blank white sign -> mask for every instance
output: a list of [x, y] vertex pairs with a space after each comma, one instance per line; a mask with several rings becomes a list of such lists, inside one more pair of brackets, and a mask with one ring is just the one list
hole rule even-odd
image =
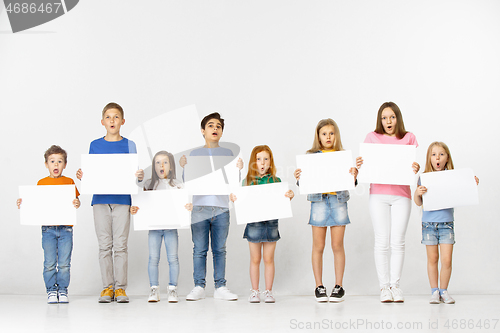
[[[185, 188], [193, 195], [225, 195], [229, 194], [229, 186], [226, 182], [223, 172], [223, 165], [229, 163], [234, 160], [234, 157], [222, 156], [187, 156], [187, 163], [184, 168], [184, 174]], [[214, 163], [219, 163], [221, 168], [215, 171], [214, 171]], [[233, 173], [230, 177], [234, 177]]]
[[243, 186], [233, 190], [238, 199], [234, 202], [237, 224], [244, 224], [269, 220], [292, 217], [291, 200], [284, 195], [289, 190], [288, 183], [284, 182], [278, 183], [248, 186]]
[[34, 185], [32, 186], [19, 186], [19, 194], [22, 201], [20, 212], [20, 220], [22, 225], [54, 226], [61, 225], [76, 225], [76, 209], [73, 205], [73, 201], [76, 197], [75, 185]]
[[140, 207], [138, 211], [133, 217], [134, 223], [134, 230], [150, 230], [173, 229], [179, 229], [188, 228], [191, 222], [190, 213], [184, 206], [189, 203], [189, 196], [187, 190], [181, 189], [172, 189], [170, 190], [141, 191], [137, 194], [132, 196], [132, 205]]
[[137, 154], [82, 154], [81, 159], [83, 173], [81, 191], [82, 194], [135, 194], [139, 191], [136, 182], [135, 172], [138, 170], [138, 158]]
[[421, 185], [427, 187], [427, 192], [422, 196], [423, 202], [423, 209], [426, 211], [431, 211], [462, 206], [473, 205], [479, 204], [478, 191], [477, 186], [472, 169], [468, 168], [462, 169], [448, 170], [424, 173], [420, 175]]
[[416, 160], [416, 146], [410, 145], [372, 144], [374, 143], [360, 143], [360, 155], [363, 159], [363, 164], [359, 171], [358, 177], [358, 181], [364, 183], [386, 184], [399, 185], [413, 185], [415, 182], [415, 173], [413, 172], [412, 165]]
[[301, 168], [300, 184], [299, 188], [300, 194], [323, 193], [354, 189], [355, 185], [354, 177], [348, 172], [353, 165], [352, 153], [349, 149], [345, 151], [300, 155], [296, 156], [297, 168]]

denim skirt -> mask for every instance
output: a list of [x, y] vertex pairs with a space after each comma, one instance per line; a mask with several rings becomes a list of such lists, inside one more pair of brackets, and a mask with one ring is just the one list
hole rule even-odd
[[336, 195], [326, 194], [322, 194], [322, 201], [311, 201], [311, 211], [310, 216], [309, 225], [321, 227], [342, 226], [350, 224], [347, 207], [347, 202], [339, 202]]
[[260, 222], [248, 223], [246, 226], [243, 237], [244, 238], [253, 243], [270, 242], [275, 242], [280, 239], [280, 235], [278, 229], [278, 219], [274, 220]]

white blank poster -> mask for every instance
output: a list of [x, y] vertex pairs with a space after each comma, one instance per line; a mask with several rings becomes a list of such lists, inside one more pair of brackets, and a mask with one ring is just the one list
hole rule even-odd
[[349, 172], [350, 168], [353, 167], [352, 153], [349, 149], [345, 151], [300, 155], [296, 156], [297, 167], [302, 170], [299, 183], [300, 194], [323, 193], [354, 189], [355, 185], [354, 177]]
[[249, 186], [243, 186], [233, 190], [238, 199], [234, 202], [237, 224], [244, 224], [282, 218], [292, 217], [291, 200], [284, 194], [289, 190], [287, 182], [277, 183]]
[[431, 172], [421, 174], [421, 185], [427, 187], [427, 192], [422, 196], [423, 202], [423, 210], [430, 211], [455, 207], [479, 204], [478, 190], [473, 171], [468, 167], [463, 169], [447, 170], [443, 171]]
[[50, 225], [54, 226], [59, 225], [76, 225], [76, 209], [73, 205], [73, 200], [76, 198], [75, 185], [35, 185], [31, 186], [19, 186], [19, 194], [22, 201], [20, 212], [21, 225]]
[[135, 172], [138, 170], [138, 158], [137, 154], [82, 154], [81, 158], [83, 177], [81, 190], [82, 194], [135, 194], [139, 191], [136, 182]]
[[413, 172], [412, 165], [416, 160], [416, 146], [410, 145], [372, 144], [374, 143], [360, 143], [360, 155], [363, 159], [363, 164], [359, 171], [358, 178], [359, 182], [366, 183], [402, 185], [413, 185], [415, 182], [415, 173]]
[[187, 190], [181, 189], [173, 189], [171, 190], [141, 191], [132, 197], [132, 205], [140, 207], [138, 211], [133, 217], [134, 221], [134, 230], [150, 230], [186, 228], [190, 226], [190, 212], [184, 207], [189, 202], [189, 198]]

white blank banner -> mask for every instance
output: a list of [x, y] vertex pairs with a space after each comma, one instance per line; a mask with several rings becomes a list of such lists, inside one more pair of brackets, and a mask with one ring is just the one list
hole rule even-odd
[[134, 230], [149, 230], [172, 229], [181, 229], [190, 227], [190, 213], [184, 206], [189, 203], [188, 191], [182, 189], [174, 189], [170, 190], [142, 191], [132, 197], [132, 205], [140, 207], [138, 211], [133, 217], [134, 223]]
[[416, 160], [416, 146], [410, 145], [398, 145], [382, 144], [360, 143], [360, 155], [363, 159], [363, 164], [359, 172], [358, 181], [364, 183], [386, 184], [399, 185], [413, 185], [415, 182], [415, 173], [413, 172], [412, 165]]
[[352, 152], [349, 150], [336, 152], [301, 155], [296, 156], [297, 168], [301, 168], [300, 184], [299, 188], [300, 194], [323, 193], [354, 189], [355, 185], [354, 177], [348, 172], [353, 165]]
[[137, 154], [82, 154], [81, 159], [83, 176], [81, 190], [82, 194], [135, 194], [139, 191], [136, 182], [135, 172], [138, 170], [138, 158]]
[[67, 225], [76, 225], [76, 209], [73, 205], [73, 201], [76, 197], [75, 185], [43, 185], [35, 186], [19, 186], [19, 194], [22, 201], [20, 212], [20, 220], [22, 225], [44, 225], [48, 226]]
[[233, 191], [238, 199], [234, 202], [237, 224], [244, 224], [269, 220], [292, 217], [291, 200], [284, 195], [289, 190], [288, 183], [284, 182], [278, 183], [239, 187]]
[[[230, 164], [234, 160], [233, 156], [187, 156], [187, 163], [184, 168], [184, 174], [185, 188], [193, 195], [228, 195], [230, 191], [223, 172], [224, 166]], [[220, 169], [213, 171], [216, 164]], [[234, 172], [229, 175], [234, 179]], [[233, 165], [237, 164], [235, 160]], [[225, 177], [229, 177], [227, 173]]]
[[423, 200], [423, 209], [426, 211], [431, 211], [462, 206], [473, 205], [479, 204], [478, 191], [477, 186], [472, 169], [468, 168], [424, 173], [420, 175], [421, 185], [427, 187], [427, 192], [422, 196]]

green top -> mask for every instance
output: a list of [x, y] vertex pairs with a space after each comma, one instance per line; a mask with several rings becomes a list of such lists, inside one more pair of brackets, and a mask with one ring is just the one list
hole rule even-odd
[[[267, 174], [262, 177], [256, 177], [256, 178], [257, 183], [253, 182], [249, 185], [259, 185], [271, 183], [281, 182], [280, 178], [276, 177], [277, 180], [276, 180], [269, 174]], [[246, 180], [245, 178], [242, 182], [242, 186], [246, 186]]]

